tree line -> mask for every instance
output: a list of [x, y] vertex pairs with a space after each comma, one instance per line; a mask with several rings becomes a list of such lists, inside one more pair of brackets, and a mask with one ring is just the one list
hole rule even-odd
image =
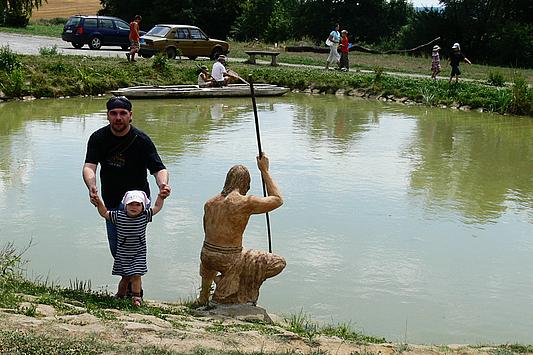
[[177, 23], [197, 25], [205, 30], [212, 37], [225, 39], [229, 37], [238, 40], [247, 41], [256, 39], [272, 43], [284, 41], [308, 39], [321, 46], [336, 23], [349, 31], [350, 41], [383, 49], [407, 49], [440, 37], [439, 45], [443, 48], [443, 56], [447, 55], [453, 43], [459, 42], [469, 58], [485, 63], [521, 67], [533, 67], [533, 25], [532, 21], [533, 1], [529, 0], [440, 0], [440, 8], [415, 9], [409, 0], [178, 0], [174, 1], [160, 0], [101, 0], [103, 8], [102, 13], [131, 19], [136, 14], [143, 15], [143, 26], [147, 29], [157, 23]]
[[[258, 39], [269, 43], [307, 39], [321, 46], [336, 23], [349, 31], [350, 42], [382, 49], [407, 49], [440, 37], [439, 45], [443, 48], [442, 55], [446, 56], [453, 43], [458, 42], [468, 57], [478, 63], [494, 64], [519, 67], [533, 67], [533, 0], [440, 0], [441, 8], [415, 9], [409, 0], [173, 0], [100, 0], [103, 8], [99, 14], [116, 16], [128, 20], [139, 14], [143, 17], [141, 28], [146, 31], [159, 22], [197, 25], [213, 38], [247, 41]], [[19, 19], [31, 17], [31, 8], [42, 4], [42, 0], [0, 0], [0, 12], [3, 16], [3, 22], [11, 25], [24, 23]]]

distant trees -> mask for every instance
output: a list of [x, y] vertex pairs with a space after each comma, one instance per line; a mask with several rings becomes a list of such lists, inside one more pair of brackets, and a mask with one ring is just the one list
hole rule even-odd
[[403, 34], [401, 43], [408, 46], [413, 43], [420, 43], [432, 37], [440, 36], [442, 40], [442, 45], [446, 50], [455, 42], [459, 42], [470, 58], [475, 58], [478, 62], [482, 60], [490, 63], [526, 67], [533, 67], [533, 25], [531, 18], [533, 11], [533, 1], [526, 0], [440, 0], [441, 4], [445, 6], [442, 11], [428, 10], [418, 13], [412, 17], [407, 29]]
[[[23, 27], [27, 26], [30, 17], [34, 8], [37, 8], [41, 6], [43, 2], [43, 0], [0, 0], [0, 24], [16, 27]], [[44, 0], [45, 3], [48, 0]]]
[[238, 40], [260, 39], [269, 42], [308, 38], [318, 44], [322, 43], [336, 23], [348, 30], [350, 41], [389, 48], [411, 48], [441, 36], [444, 56], [454, 42], [460, 42], [470, 59], [491, 63], [529, 67], [533, 67], [533, 24], [530, 17], [533, 12], [533, 0], [441, 0], [441, 8], [416, 11], [409, 0], [173, 0], [101, 0], [103, 7], [101, 13], [118, 16], [130, 20], [137, 14], [144, 16], [140, 28], [147, 29], [158, 23], [177, 23], [198, 25], [211, 36], [217, 38], [231, 37]]

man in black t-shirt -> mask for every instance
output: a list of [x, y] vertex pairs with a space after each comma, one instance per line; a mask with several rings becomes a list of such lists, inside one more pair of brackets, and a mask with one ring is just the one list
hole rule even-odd
[[[119, 208], [124, 194], [130, 190], [143, 190], [150, 198], [150, 191], [147, 176], [147, 170], [154, 176], [160, 191], [167, 186], [170, 190], [168, 173], [158, 154], [155, 146], [148, 135], [131, 125], [132, 117], [132, 104], [125, 96], [110, 98], [106, 105], [109, 124], [93, 133], [90, 137], [87, 146], [87, 150], [83, 172], [83, 179], [89, 191], [90, 200], [95, 198], [98, 194], [98, 189], [96, 181], [96, 173], [98, 164], [100, 164], [100, 176], [103, 202], [108, 210], [115, 210]], [[117, 236], [115, 226], [107, 221], [107, 232], [111, 254], [115, 257], [117, 242]]]

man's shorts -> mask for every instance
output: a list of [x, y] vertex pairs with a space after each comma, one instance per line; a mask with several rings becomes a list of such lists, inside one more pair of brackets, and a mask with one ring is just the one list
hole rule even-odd
[[213, 82], [212, 86], [215, 87], [220, 87], [227, 86], [227, 82], [225, 81], [213, 81]]
[[138, 50], [140, 47], [140, 43], [139, 41], [131, 40], [130, 41], [130, 49], [134, 50]]
[[451, 76], [458, 75], [462, 74], [461, 73], [458, 66], [457, 67], [453, 66], [452, 67]]

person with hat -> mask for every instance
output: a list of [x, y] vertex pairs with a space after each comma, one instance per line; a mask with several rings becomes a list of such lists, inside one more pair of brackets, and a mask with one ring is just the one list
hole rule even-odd
[[117, 293], [114, 297], [121, 298], [127, 296], [128, 290], [128, 285], [131, 284], [132, 298], [132, 303], [134, 307], [139, 307], [142, 302], [142, 297], [141, 293], [142, 287], [141, 277], [147, 273], [146, 250], [146, 229], [147, 225], [163, 206], [164, 200], [169, 195], [170, 191], [169, 187], [164, 187], [158, 195], [153, 207], [148, 208], [150, 201], [144, 191], [140, 190], [134, 190], [126, 192], [122, 199], [123, 209], [110, 211], [106, 208], [104, 204], [97, 194], [91, 198], [91, 202], [96, 206], [100, 215], [116, 227], [118, 243], [112, 271], [112, 275], [117, 275], [122, 277], [119, 283]]
[[200, 66], [198, 66], [198, 80], [197, 78], [198, 87], [201, 88], [209, 87], [213, 86], [213, 80], [211, 75], [208, 70], [208, 67], [204, 65]]
[[240, 79], [237, 73], [233, 72], [232, 74], [229, 70], [227, 70], [225, 65], [226, 63], [227, 57], [221, 54], [217, 59], [213, 65], [211, 73], [211, 77], [213, 78], [212, 83], [212, 87], [220, 87], [227, 86], [231, 79], [234, 78], [239, 80]]
[[448, 60], [452, 69], [451, 68], [451, 73], [449, 81], [450, 84], [452, 80], [455, 76], [455, 82], [458, 83], [459, 76], [461, 73], [459, 69], [459, 65], [461, 61], [464, 61], [468, 63], [468, 64], [472, 64], [470, 60], [467, 58], [465, 56], [461, 51], [461, 49], [459, 43], [454, 43], [452, 47], [452, 52]]
[[[166, 167], [162, 162], [154, 144], [149, 136], [131, 124], [133, 115], [131, 102], [125, 96], [111, 97], [106, 104], [108, 125], [99, 129], [93, 133], [88, 140], [85, 160], [82, 171], [83, 179], [88, 189], [90, 202], [97, 206], [94, 201], [98, 196], [98, 191], [96, 174], [98, 164], [100, 164], [100, 179], [103, 203], [108, 210], [117, 210], [123, 207], [121, 202], [126, 192], [132, 190], [142, 190], [150, 199], [150, 190], [147, 175], [147, 170], [154, 176], [159, 189], [159, 194], [167, 190], [170, 195], [169, 177]], [[107, 220], [107, 232], [109, 245], [112, 256], [116, 257], [117, 245], [117, 232], [114, 224]]]
[[340, 43], [341, 54], [339, 64], [339, 70], [347, 72], [349, 69], [349, 57], [348, 59], [349, 51], [349, 47], [348, 31], [344, 29], [341, 32], [341, 45]]
[[435, 80], [436, 80], [436, 76], [440, 73], [441, 69], [439, 52], [440, 48], [437, 44], [433, 47], [432, 54], [432, 60], [431, 69], [432, 73], [431, 78]]

